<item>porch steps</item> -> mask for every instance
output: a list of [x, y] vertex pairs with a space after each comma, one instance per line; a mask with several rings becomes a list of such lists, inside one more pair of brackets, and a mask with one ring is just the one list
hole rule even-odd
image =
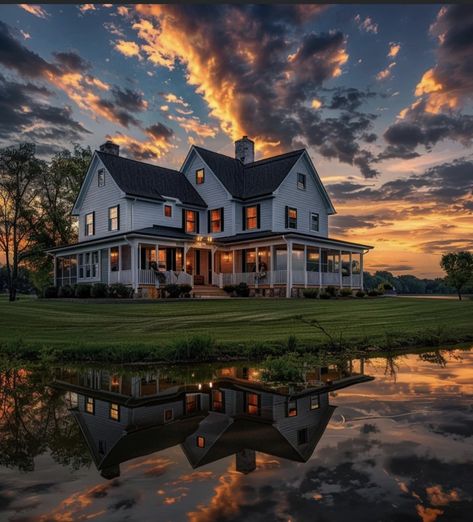
[[195, 297], [200, 298], [229, 298], [228, 294], [222, 289], [215, 286], [205, 285], [195, 285], [192, 290], [192, 294], [195, 294]]

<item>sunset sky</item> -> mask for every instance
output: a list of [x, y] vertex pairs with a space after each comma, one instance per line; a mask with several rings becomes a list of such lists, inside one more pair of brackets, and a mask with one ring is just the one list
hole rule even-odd
[[473, 134], [473, 6], [406, 5], [290, 6], [192, 6], [158, 5], [117, 6], [112, 5], [0, 5], [0, 146], [34, 141], [44, 158], [73, 141], [96, 148], [108, 137], [120, 144], [123, 155], [178, 169], [192, 143], [233, 156], [233, 141], [245, 133], [255, 140], [258, 158], [302, 147], [307, 148], [339, 212], [331, 221], [331, 235], [374, 245], [376, 249], [366, 257], [366, 269], [429, 277], [440, 274], [439, 255], [446, 250], [473, 249], [473, 156], [471, 146]]

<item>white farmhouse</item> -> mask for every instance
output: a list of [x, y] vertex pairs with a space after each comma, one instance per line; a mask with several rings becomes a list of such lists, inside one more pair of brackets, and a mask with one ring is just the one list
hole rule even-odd
[[160, 286], [167, 283], [190, 283], [198, 296], [215, 293], [226, 285], [247, 283], [255, 294], [288, 297], [299, 295], [301, 289], [332, 286], [355, 289], [363, 288], [363, 258], [370, 246], [329, 238], [329, 216], [336, 212], [306, 149], [254, 161], [254, 142], [245, 136], [235, 143], [235, 159], [197, 146], [192, 146], [180, 170], [173, 170], [121, 157], [118, 146], [108, 141], [95, 152], [73, 209], [73, 215], [79, 218], [79, 242], [49, 251], [55, 256], [55, 285], [102, 282], [111, 284], [119, 282], [133, 287], [136, 296], [155, 296]]

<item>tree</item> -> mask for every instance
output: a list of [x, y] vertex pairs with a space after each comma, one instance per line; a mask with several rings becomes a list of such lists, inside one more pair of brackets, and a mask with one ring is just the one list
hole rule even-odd
[[45, 164], [35, 157], [35, 148], [33, 144], [26, 143], [16, 147], [11, 147], [0, 150], [0, 248], [4, 255], [7, 275], [7, 283], [10, 301], [14, 301], [16, 297], [19, 265], [31, 254], [33, 232], [38, 229], [41, 219], [41, 211], [38, 198], [39, 177]]
[[469, 252], [463, 251], [463, 252], [443, 254], [440, 264], [442, 268], [446, 273], [448, 283], [456, 289], [460, 301], [462, 298], [462, 289], [469, 283], [473, 281], [473, 254]]

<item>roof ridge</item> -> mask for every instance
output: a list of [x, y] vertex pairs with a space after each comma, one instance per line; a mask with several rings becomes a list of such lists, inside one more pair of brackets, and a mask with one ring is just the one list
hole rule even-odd
[[232, 160], [237, 162], [241, 164], [241, 165], [245, 165], [237, 158], [235, 158], [222, 153], [218, 152], [195, 145], [194, 144], [194, 148], [206, 151], [207, 152], [224, 157], [224, 158]]
[[284, 159], [290, 156], [300, 154], [306, 151], [306, 149], [297, 149], [297, 150], [284, 153], [278, 155], [260, 159], [249, 164], [244, 165], [245, 169], [247, 168], [251, 168], [255, 166], [257, 166], [265, 162], [276, 161], [280, 161], [278, 160]]
[[144, 165], [155, 168], [162, 169], [179, 174], [183, 174], [181, 171], [158, 165], [153, 164], [138, 160], [122, 156], [107, 152], [98, 150], [94, 151], [99, 154], [103, 154], [116, 158]]

